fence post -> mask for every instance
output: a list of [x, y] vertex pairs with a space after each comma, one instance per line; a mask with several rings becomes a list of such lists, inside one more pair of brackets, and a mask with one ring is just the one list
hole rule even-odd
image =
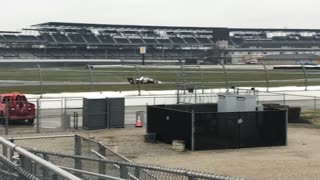
[[42, 97], [43, 91], [43, 87], [42, 74], [41, 67], [38, 63], [37, 67], [38, 69], [39, 80], [40, 88], [40, 93]]
[[[140, 71], [138, 66], [137, 65], [135, 66], [136, 68], [137, 77], [140, 78], [141, 76], [140, 75]], [[141, 85], [139, 80], [138, 82], [138, 94], [140, 97], [141, 93]]]
[[269, 91], [269, 86], [270, 88], [269, 79], [269, 75], [268, 70], [265, 64], [263, 62], [262, 64], [264, 68], [266, 81], [267, 91], [268, 93]]
[[[44, 179], [48, 179], [49, 177], [49, 171], [45, 168], [43, 168], [42, 173]], [[45, 153], [42, 154], [44, 160], [49, 161], [49, 158], [47, 154]]]
[[120, 178], [127, 179], [129, 178], [128, 169], [125, 165], [120, 165]]
[[139, 167], [135, 167], [135, 169], [134, 176], [139, 179], [140, 177], [140, 168]]
[[[106, 168], [106, 163], [101, 161], [99, 161], [99, 174], [101, 174], [105, 175], [106, 174], [106, 170], [107, 166]], [[99, 151], [98, 149], [99, 154], [105, 157], [106, 157], [106, 147], [101, 143], [99, 143]], [[101, 180], [105, 179], [103, 178], [101, 179], [99, 180]]]
[[[75, 135], [75, 141], [74, 154], [77, 156], [81, 156], [81, 150], [82, 152], [81, 147], [82, 147], [81, 144], [81, 137], [77, 135]], [[80, 159], [76, 157], [75, 158], [75, 169], [83, 170], [82, 169], [82, 164], [81, 159]], [[81, 173], [76, 173], [76, 176], [81, 177]]]
[[220, 62], [218, 63], [222, 66], [224, 73], [225, 86], [227, 93], [229, 90], [229, 82], [227, 68], [226, 70], [225, 65]]
[[7, 157], [8, 159], [8, 151], [7, 153], [8, 147], [3, 145], [2, 144], [2, 149], [3, 153], [2, 151], [3, 156]]
[[[186, 75], [184, 67], [184, 65], [181, 65], [181, 68], [182, 74], [181, 76], [181, 71], [179, 76], [180, 78], [182, 75], [183, 81], [183, 93], [185, 96], [186, 91], [185, 93], [186, 88], [185, 90], [186, 86]], [[179, 82], [180, 84], [180, 79]]]
[[306, 70], [303, 64], [302, 66], [301, 64], [304, 75], [304, 81], [305, 79], [304, 83], [305, 85], [305, 89], [307, 92], [308, 82], [308, 75]]
[[191, 116], [191, 121], [192, 125], [191, 128], [192, 126], [191, 139], [191, 150], [194, 151], [195, 150], [194, 143], [194, 138], [195, 126], [194, 128], [195, 120], [195, 112], [193, 108]]
[[9, 106], [8, 101], [6, 101], [5, 106], [5, 135], [8, 135], [8, 131], [9, 117]]
[[40, 133], [40, 102], [41, 102], [39, 98], [37, 100], [37, 104], [36, 117], [37, 121], [36, 128], [36, 133]]
[[93, 88], [93, 81], [94, 83], [93, 78], [93, 74], [91, 66], [88, 64], [89, 73], [90, 77], [89, 75], [90, 79], [90, 90], [94, 89]]
[[32, 169], [33, 169], [31, 160], [27, 158], [22, 155], [20, 155], [21, 165], [22, 168], [28, 172], [32, 173]]
[[203, 86], [204, 82], [203, 73], [200, 65], [198, 65], [200, 73], [201, 84], [202, 90], [202, 94], [204, 94], [204, 84]]
[[317, 113], [316, 114], [317, 104], [317, 98], [315, 95], [314, 100], [314, 108], [313, 119], [316, 119]]
[[[11, 162], [14, 155], [14, 151], [13, 150], [9, 148], [9, 159]], [[8, 140], [12, 143], [14, 143], [14, 139], [12, 139]]]
[[74, 123], [73, 121], [74, 127], [72, 128], [77, 129], [78, 129], [78, 112], [74, 112], [73, 115], [73, 119]]

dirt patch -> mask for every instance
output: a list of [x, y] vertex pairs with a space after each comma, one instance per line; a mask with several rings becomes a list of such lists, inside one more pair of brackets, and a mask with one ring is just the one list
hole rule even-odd
[[311, 125], [299, 124], [293, 124], [288, 129], [288, 146], [277, 147], [254, 148], [230, 150], [216, 150], [192, 152], [190, 151], [180, 152], [176, 152], [172, 150], [170, 145], [162, 143], [156, 143], [152, 144], [144, 142], [145, 129], [133, 128], [92, 131], [87, 131], [81, 133], [85, 136], [93, 136], [96, 140], [107, 143], [111, 138], [114, 143], [118, 145], [118, 152], [122, 154], [133, 161], [172, 167], [185, 168], [231, 176], [236, 176], [250, 179], [320, 179], [320, 130]]

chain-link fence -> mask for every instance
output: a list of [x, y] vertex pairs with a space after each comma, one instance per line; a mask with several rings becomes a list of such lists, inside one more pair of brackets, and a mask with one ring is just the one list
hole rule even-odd
[[64, 135], [62, 136], [49, 136], [35, 137], [13, 138], [8, 140], [15, 143], [14, 148], [10, 148], [12, 144], [7, 145], [6, 140], [1, 140], [1, 149], [3, 156], [0, 156], [0, 176], [8, 179], [13, 178], [21, 179], [22, 175], [26, 180], [33, 179], [68, 179], [58, 173], [54, 170], [40, 164], [35, 159], [26, 158], [24, 154], [19, 151], [24, 148], [38, 157], [57, 166], [57, 168], [61, 168], [82, 179], [94, 180], [111, 179], [149, 179], [153, 180], [166, 179], [179, 179], [183, 180], [194, 179], [239, 179], [234, 177], [220, 176], [215, 174], [200, 172], [184, 169], [178, 169], [158, 166], [138, 163], [135, 163], [115, 152], [99, 142], [76, 135]]
[[[192, 85], [202, 89], [206, 86], [210, 88], [227, 88], [232, 86], [241, 87], [266, 87], [268, 90], [270, 87], [287, 86], [293, 85], [304, 86], [306, 90], [310, 86], [319, 84], [320, 75], [317, 71], [303, 68], [299, 70], [286, 71], [280, 70], [273, 70], [271, 66], [266, 67], [264, 64], [247, 67], [239, 65], [235, 66], [224, 65], [210, 66], [140, 66], [108, 66], [100, 69], [90, 65], [82, 68], [42, 68], [39, 66], [27, 69], [18, 69], [2, 68], [0, 74], [0, 81], [5, 83], [0, 83], [0, 88], [4, 91], [19, 91], [27, 93], [40, 94], [51, 92], [75, 91], [80, 92], [97, 91], [114, 90], [118, 91], [129, 90], [133, 90], [140, 95], [142, 90], [151, 90], [176, 89], [176, 84], [187, 86]], [[136, 80], [142, 77], [148, 77], [154, 80], [160, 84], [147, 84], [143, 82], [135, 84], [129, 84], [128, 77]]]
[[[66, 179], [71, 180], [71, 179], [75, 180], [79, 180], [81, 179], [72, 174], [47, 161], [46, 156], [37, 156], [31, 153], [25, 149], [20, 147], [11, 142], [15, 141], [12, 139], [9, 141], [3, 138], [0, 138], [0, 142], [1, 146], [2, 154], [0, 158], [0, 175], [5, 179], [11, 179], [34, 180], [38, 179], [51, 180], [62, 180]], [[31, 141], [32, 141], [36, 138], [32, 138]]]
[[[17, 134], [23, 134], [45, 132], [61, 132], [80, 129], [83, 127], [83, 117], [86, 115], [91, 118], [95, 115], [105, 116], [107, 112], [100, 114], [84, 114], [83, 107], [83, 97], [50, 97], [41, 98], [31, 98], [27, 100], [34, 105], [34, 113], [29, 112], [29, 105], [23, 101], [17, 101], [11, 104], [0, 103], [2, 108], [0, 115], [0, 134], [8, 135]], [[290, 112], [298, 113], [300, 111], [302, 119], [305, 119], [305, 122], [309, 122], [317, 124], [320, 123], [320, 115], [319, 111], [320, 105], [320, 96], [318, 96], [318, 91], [309, 90], [309, 91], [284, 92], [274, 92], [260, 91], [249, 89], [238, 89], [229, 89], [228, 92], [238, 94], [253, 94], [257, 96], [257, 105], [268, 104], [277, 104], [281, 106], [289, 106]], [[173, 104], [179, 103], [182, 104], [193, 104], [216, 103], [218, 99], [217, 94], [226, 92], [225, 89], [195, 89], [191, 92], [180, 90], [175, 94], [171, 94], [140, 96], [126, 96], [125, 99], [124, 125], [131, 125], [135, 124], [135, 118], [136, 111], [146, 111], [146, 105]], [[307, 93], [311, 95], [305, 95]]]

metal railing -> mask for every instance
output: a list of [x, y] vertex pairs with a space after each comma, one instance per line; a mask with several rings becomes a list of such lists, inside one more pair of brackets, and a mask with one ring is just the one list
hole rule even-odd
[[[29, 102], [35, 104], [36, 112], [34, 123], [28, 125], [28, 121], [17, 121], [9, 120], [8, 113], [4, 113], [2, 117], [0, 114], [0, 119], [4, 120], [0, 126], [0, 133], [5, 135], [47, 132], [54, 132], [58, 131], [62, 132], [72, 130], [77, 130], [82, 128], [82, 124], [83, 116], [88, 115], [83, 112], [83, 97], [77, 97], [67, 98], [65, 97], [45, 97], [41, 98], [30, 98]], [[185, 103], [189, 104], [196, 103], [216, 103], [218, 99], [217, 97], [217, 93], [226, 93], [226, 89], [196, 89], [191, 93], [187, 92], [184, 94], [182, 89], [175, 94], [152, 95], [136, 96], [125, 96], [125, 125], [131, 125], [135, 124], [135, 111], [145, 111], [146, 104], [151, 105], [168, 104]], [[258, 105], [265, 104], [276, 103], [274, 104], [285, 105], [295, 107], [301, 107], [302, 115], [305, 115], [309, 120], [314, 121], [320, 117], [320, 113], [318, 113], [320, 106], [320, 96], [310, 88], [307, 92], [310, 92], [311, 95], [302, 95], [307, 91], [301, 90], [301, 92], [289, 92], [259, 91], [255, 90], [234, 88], [235, 89], [229, 89], [229, 93], [249, 94], [255, 94], [257, 97]], [[92, 115], [106, 115], [104, 114], [89, 114]], [[6, 111], [9, 110], [7, 106]]]
[[[320, 74], [312, 70], [306, 69], [302, 66], [301, 70], [287, 71], [272, 70], [264, 64], [257, 64], [255, 70], [249, 67], [235, 69], [231, 66], [222, 64], [213, 67], [201, 66], [187, 66], [183, 65], [174, 67], [148, 66], [121, 66], [113, 67], [111, 66], [106, 69], [95, 69], [89, 65], [83, 68], [55, 69], [42, 68], [40, 65], [35, 66], [34, 69], [25, 69], [21, 70], [3, 69], [0, 73], [0, 79], [6, 82], [0, 85], [3, 90], [10, 91], [14, 85], [16, 89], [21, 89], [21, 91], [30, 91], [26, 93], [42, 94], [48, 92], [63, 90], [65, 86], [74, 86], [79, 88], [73, 88], [73, 90], [79, 89], [83, 92], [88, 91], [95, 91], [108, 88], [102, 88], [99, 86], [118, 86], [118, 89], [126, 89], [135, 90], [139, 96], [142, 90], [157, 89], [174, 89], [176, 84], [196, 84], [200, 87], [206, 86], [215, 87], [223, 87], [228, 88], [232, 86], [248, 86], [257, 87], [257, 85], [266, 87], [279, 86], [279, 83], [285, 85], [296, 85], [299, 80], [299, 85], [305, 87], [306, 91], [310, 85], [320, 82]], [[150, 85], [136, 84], [138, 85], [130, 85], [127, 78], [138, 78], [142, 76], [146, 76], [163, 82], [163, 85], [158, 85], [150, 89]]]
[[[2, 156], [2, 162], [7, 162], [7, 164], [10, 164], [8, 158], [10, 159], [11, 159], [13, 154], [16, 153], [19, 155], [19, 163], [20, 167], [22, 167], [16, 170], [18, 171], [20, 169], [21, 173], [16, 175], [18, 177], [22, 174], [24, 174], [24, 178], [27, 179], [35, 179], [36, 177], [42, 179], [55, 179], [60, 178], [58, 179], [75, 180], [79, 180], [81, 179], [68, 172], [45, 160], [16, 145], [9, 141], [4, 138], [0, 137], [0, 143], [4, 152], [10, 152], [5, 155], [7, 155], [8, 159], [3, 158]], [[26, 171], [30, 173], [30, 174], [24, 172]], [[15, 165], [11, 163], [11, 166]]]
[[[197, 179], [218, 180], [222, 179], [227, 180], [236, 180], [241, 178], [222, 176], [214, 174], [195, 171], [185, 169], [171, 168], [160, 166], [137, 163], [133, 162], [119, 154], [111, 150], [106, 146], [94, 140], [85, 138], [77, 135], [61, 135], [59, 136], [44, 136], [34, 137], [12, 138], [8, 140], [1, 138], [0, 143], [3, 147], [2, 152], [6, 157], [5, 161], [0, 158], [0, 168], [2, 162], [13, 165], [19, 169], [14, 170], [0, 169], [0, 175], [13, 177], [27, 176], [27, 179], [37, 178], [44, 179], [62, 179], [67, 177], [61, 175], [62, 171], [57, 169], [63, 169], [82, 179], [112, 179], [116, 180], [125, 179], [149, 179], [153, 180], [168, 179], [181, 179], [190, 180]], [[23, 152], [21, 156], [16, 156], [15, 152], [20, 153]], [[16, 161], [21, 163], [11, 164]], [[53, 166], [57, 168], [49, 169]], [[39, 165], [38, 161], [43, 163]], [[50, 165], [47, 164], [49, 160]], [[12, 142], [16, 144], [15, 146]]]

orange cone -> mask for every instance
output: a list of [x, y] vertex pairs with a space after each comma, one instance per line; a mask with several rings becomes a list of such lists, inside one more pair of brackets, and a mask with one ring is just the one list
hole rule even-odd
[[140, 116], [139, 114], [136, 122], [136, 125], [134, 126], [138, 127], [142, 127], [142, 123], [140, 117]]

